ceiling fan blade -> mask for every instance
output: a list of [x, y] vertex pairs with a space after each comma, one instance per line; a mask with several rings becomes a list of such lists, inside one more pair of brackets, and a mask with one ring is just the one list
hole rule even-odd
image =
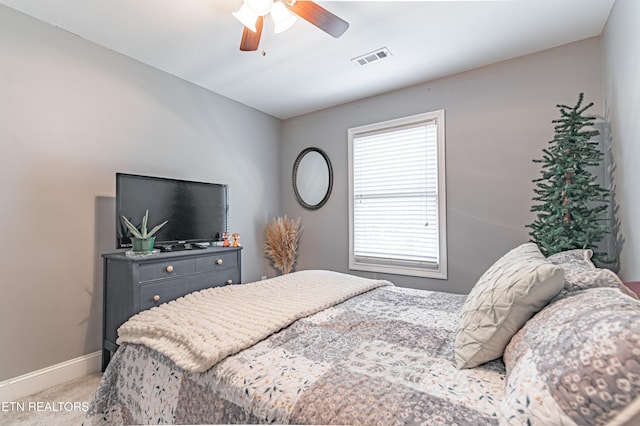
[[289, 6], [290, 10], [296, 14], [327, 33], [336, 38], [340, 37], [349, 27], [349, 23], [338, 17], [312, 1], [304, 0], [298, 0], [291, 6]]
[[246, 27], [244, 27], [240, 47], [240, 51], [256, 51], [258, 48], [260, 40], [263, 27], [263, 23], [264, 19], [263, 16], [259, 16], [256, 22], [256, 32], [251, 31]]

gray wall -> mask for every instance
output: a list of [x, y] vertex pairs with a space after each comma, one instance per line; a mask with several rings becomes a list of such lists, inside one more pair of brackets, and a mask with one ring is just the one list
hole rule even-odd
[[[600, 38], [590, 39], [374, 97], [286, 120], [283, 127], [283, 172], [282, 183], [284, 210], [290, 218], [301, 217], [304, 229], [300, 244], [299, 269], [326, 268], [348, 273], [347, 128], [439, 109], [446, 109], [446, 133], [447, 210], [449, 279], [439, 280], [377, 274], [399, 285], [463, 293], [467, 293], [485, 269], [508, 250], [529, 238], [526, 226], [535, 217], [529, 212], [534, 185], [530, 180], [539, 177], [539, 165], [532, 163], [532, 159], [541, 157], [541, 151], [553, 137], [552, 120], [558, 117], [557, 103], [574, 104], [580, 92], [596, 104], [591, 112], [602, 115]], [[317, 146], [326, 151], [333, 164], [335, 177], [333, 193], [327, 204], [318, 211], [306, 211], [298, 205], [291, 189], [290, 171], [297, 154], [307, 146]], [[363, 277], [375, 275], [353, 271]]]
[[0, 223], [0, 267], [2, 271], [0, 305], [0, 381], [96, 351], [100, 348], [102, 301], [101, 253], [115, 250], [115, 173], [119, 171], [230, 184], [231, 231], [241, 233], [244, 281], [256, 280], [270, 271], [262, 253], [263, 223], [281, 211], [280, 151], [281, 121], [144, 65], [0, 5], [0, 192], [2, 199]]
[[614, 6], [602, 36], [603, 58], [603, 80], [605, 103], [605, 113], [611, 128], [611, 141], [615, 167], [614, 176], [614, 184], [616, 188], [616, 203], [619, 208], [620, 234], [624, 236], [621, 254], [621, 264], [620, 275], [624, 281], [640, 281], [640, 191], [640, 119], [640, 27], [639, 23], [640, 11], [640, 3], [636, 0], [617, 0]]

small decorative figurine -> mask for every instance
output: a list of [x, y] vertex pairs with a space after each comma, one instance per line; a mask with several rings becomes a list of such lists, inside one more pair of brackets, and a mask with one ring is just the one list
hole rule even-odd
[[232, 236], [234, 241], [233, 242], [233, 247], [239, 247], [239, 240], [240, 236], [239, 233], [233, 233]]
[[228, 232], [224, 232], [223, 235], [223, 247], [229, 247], [230, 245], [229, 237], [229, 233]]

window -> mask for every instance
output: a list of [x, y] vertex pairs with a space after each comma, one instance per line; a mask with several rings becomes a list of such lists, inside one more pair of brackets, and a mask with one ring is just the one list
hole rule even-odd
[[350, 269], [406, 275], [446, 279], [447, 275], [446, 258], [446, 242], [444, 132], [444, 110], [348, 129], [349, 159], [349, 231]]

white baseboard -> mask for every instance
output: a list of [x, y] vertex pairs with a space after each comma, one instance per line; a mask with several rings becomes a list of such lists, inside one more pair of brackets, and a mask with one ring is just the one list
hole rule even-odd
[[11, 402], [38, 392], [45, 389], [101, 370], [101, 351], [92, 353], [26, 374], [15, 378], [0, 382], [0, 402]]

